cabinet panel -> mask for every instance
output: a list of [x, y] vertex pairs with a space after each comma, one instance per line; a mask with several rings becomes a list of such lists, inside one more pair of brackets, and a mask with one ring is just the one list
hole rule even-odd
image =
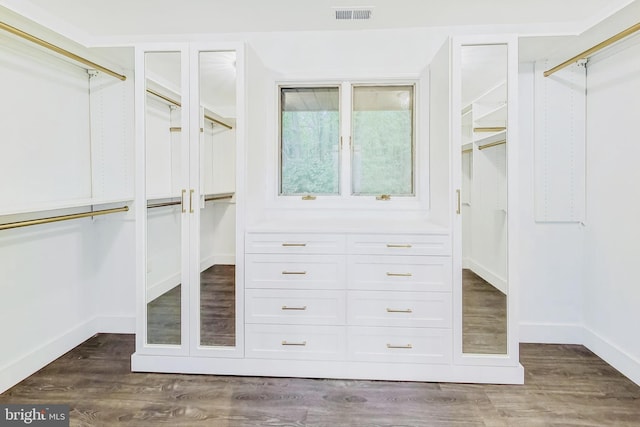
[[345, 285], [346, 268], [344, 256], [328, 255], [292, 255], [288, 256], [263, 254], [245, 254], [246, 270], [245, 284], [247, 288], [275, 288], [298, 289], [343, 289]]
[[284, 324], [294, 324], [337, 325], [344, 324], [346, 315], [345, 291], [323, 291], [279, 290], [247, 289], [246, 294], [246, 322], [251, 323]]
[[333, 254], [344, 253], [346, 245], [346, 240], [344, 235], [332, 234], [315, 234], [293, 233], [248, 233], [246, 236], [246, 253], [268, 253], [291, 254]]
[[420, 327], [451, 328], [451, 294], [440, 292], [386, 292], [364, 291], [349, 291], [347, 299], [348, 303], [348, 321], [350, 325]]
[[246, 335], [246, 357], [251, 358], [286, 359], [313, 360], [337, 360], [345, 358], [346, 348], [346, 328], [341, 326], [306, 326], [284, 325], [269, 325], [247, 324], [245, 328]]
[[349, 338], [348, 345], [348, 356], [350, 360], [376, 362], [411, 363], [438, 363], [443, 364], [451, 362], [451, 346], [452, 338], [450, 329], [410, 328], [348, 327], [348, 334]]
[[376, 290], [416, 291], [450, 291], [452, 282], [452, 263], [450, 257], [436, 256], [375, 256], [353, 255], [349, 256], [348, 285], [349, 289]]
[[376, 235], [352, 235], [347, 238], [347, 249], [349, 254], [393, 255], [451, 255], [451, 246], [449, 236], [437, 234], [423, 235], [378, 234]]

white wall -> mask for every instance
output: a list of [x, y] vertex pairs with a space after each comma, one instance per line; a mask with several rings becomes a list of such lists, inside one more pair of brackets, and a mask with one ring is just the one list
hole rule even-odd
[[534, 63], [521, 63], [519, 76], [520, 90], [519, 94], [520, 108], [520, 158], [518, 166], [520, 187], [519, 194], [520, 205], [518, 211], [520, 227], [519, 233], [520, 239], [519, 247], [509, 255], [517, 256], [520, 270], [519, 286], [520, 296], [520, 342], [565, 343], [582, 343], [582, 300], [583, 232], [580, 225], [561, 223], [536, 223], [534, 214]]
[[584, 311], [585, 343], [595, 352], [640, 385], [640, 334], [637, 329], [640, 324], [640, 290], [637, 265], [640, 258], [640, 193], [637, 186], [640, 181], [640, 139], [637, 134], [640, 104], [640, 40], [636, 37], [618, 47], [614, 47], [593, 58], [588, 67], [587, 94], [587, 220], [585, 229], [584, 292]]

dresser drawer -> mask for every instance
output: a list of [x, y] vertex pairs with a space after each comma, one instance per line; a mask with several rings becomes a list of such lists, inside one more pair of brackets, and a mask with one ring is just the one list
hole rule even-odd
[[346, 314], [345, 291], [289, 290], [259, 289], [246, 289], [245, 294], [245, 318], [247, 323], [278, 324], [287, 324], [344, 325]]
[[429, 363], [444, 364], [451, 363], [452, 357], [452, 344], [451, 329], [407, 328], [350, 327], [348, 327], [348, 359], [358, 361], [408, 363]]
[[290, 254], [344, 254], [346, 247], [346, 237], [340, 234], [286, 233], [247, 233], [245, 241], [245, 253], [267, 253]]
[[302, 255], [256, 254], [245, 254], [245, 288], [270, 288], [293, 289], [345, 289], [346, 263], [344, 255]]
[[346, 352], [346, 326], [306, 326], [246, 324], [245, 329], [245, 357], [250, 358], [320, 360], [344, 360]]
[[375, 255], [371, 256], [359, 255], [349, 255], [348, 260], [348, 287], [352, 289], [375, 290], [420, 291], [450, 291], [452, 287], [452, 262], [450, 257], [440, 256], [391, 256]]
[[369, 291], [349, 291], [347, 299], [348, 303], [348, 325], [372, 326], [450, 328], [452, 324], [451, 314], [452, 310], [451, 294], [439, 292], [391, 292]]
[[449, 235], [435, 234], [430, 234], [426, 235], [418, 234], [414, 235], [410, 234], [405, 235], [399, 234], [369, 234], [365, 235], [350, 235], [347, 239], [347, 253], [352, 254], [393, 255], [440, 255], [451, 256], [451, 244]]

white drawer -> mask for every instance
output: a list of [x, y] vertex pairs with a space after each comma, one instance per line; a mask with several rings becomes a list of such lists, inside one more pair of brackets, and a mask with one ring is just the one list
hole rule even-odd
[[435, 292], [392, 292], [370, 291], [349, 291], [347, 299], [348, 303], [348, 325], [404, 327], [452, 328], [452, 308], [451, 293]]
[[250, 358], [317, 360], [344, 360], [346, 352], [346, 326], [306, 326], [247, 324], [245, 328], [245, 357]]
[[365, 235], [349, 235], [347, 239], [347, 250], [349, 254], [393, 255], [440, 255], [451, 256], [451, 247], [450, 236], [447, 234], [409, 234], [405, 235], [401, 234], [367, 234]]
[[245, 253], [268, 253], [291, 254], [344, 254], [346, 247], [346, 237], [340, 234], [286, 233], [247, 233], [245, 241]]
[[254, 288], [309, 289], [345, 289], [346, 264], [344, 255], [309, 255], [251, 254], [245, 254], [245, 288]]
[[415, 363], [446, 364], [451, 363], [452, 355], [452, 333], [450, 329], [407, 328], [348, 327], [348, 356], [350, 360], [360, 361], [379, 362]]
[[280, 324], [287, 324], [344, 325], [346, 316], [345, 291], [294, 290], [248, 289], [245, 292], [245, 318], [247, 323]]
[[422, 291], [450, 291], [452, 287], [452, 262], [450, 257], [440, 256], [418, 256], [350, 255], [348, 259], [348, 287], [352, 289], [375, 290]]

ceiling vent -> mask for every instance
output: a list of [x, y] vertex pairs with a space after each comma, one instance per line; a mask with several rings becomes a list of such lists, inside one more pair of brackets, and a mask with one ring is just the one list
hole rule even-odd
[[367, 7], [363, 7], [359, 8], [334, 8], [335, 16], [335, 20], [368, 20], [372, 18], [373, 8]]

